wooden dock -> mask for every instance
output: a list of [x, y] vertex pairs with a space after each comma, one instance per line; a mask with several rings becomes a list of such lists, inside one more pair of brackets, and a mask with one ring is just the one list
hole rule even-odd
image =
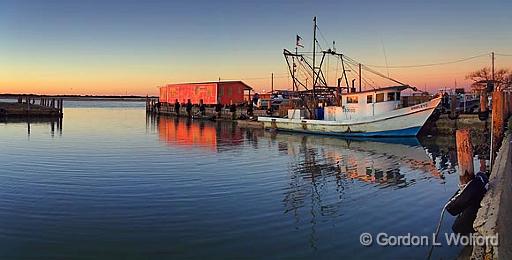
[[63, 98], [40, 97], [36, 98], [27, 97], [21, 98], [21, 97], [15, 102], [0, 102], [0, 118], [31, 118], [35, 117], [46, 118], [61, 118], [63, 115]]

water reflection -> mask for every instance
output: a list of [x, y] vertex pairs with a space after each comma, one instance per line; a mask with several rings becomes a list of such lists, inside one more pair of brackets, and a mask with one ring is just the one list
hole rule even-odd
[[[282, 216], [290, 219], [294, 230], [305, 235], [310, 249], [317, 252], [325, 246], [326, 225], [337, 225], [347, 233], [347, 238], [337, 237], [340, 248], [357, 250], [359, 244], [349, 239], [359, 236], [357, 232], [370, 231], [381, 232], [400, 218], [402, 228], [407, 232], [418, 232], [416, 225], [420, 221], [430, 230], [435, 228], [435, 222], [445, 200], [457, 187], [455, 143], [452, 137], [385, 139], [345, 139], [333, 137], [280, 132], [271, 132], [258, 129], [238, 127], [230, 122], [193, 121], [173, 118], [160, 117], [154, 119], [159, 139], [173, 147], [198, 147], [217, 152], [235, 149], [252, 150], [253, 157], [240, 157], [248, 161], [245, 167], [252, 167], [243, 178], [249, 178], [253, 172], [269, 171], [273, 178], [278, 178], [275, 182], [257, 181], [254, 185], [273, 185], [282, 181], [278, 194]], [[423, 210], [425, 214], [415, 214], [419, 210]], [[266, 160], [274, 162], [270, 165], [265, 164]], [[480, 164], [477, 159], [475, 166]]]
[[60, 136], [62, 136], [63, 130], [63, 118], [0, 118], [0, 123], [9, 124], [22, 124], [26, 125], [27, 136], [31, 136], [31, 131], [33, 126], [42, 126], [46, 125], [49, 127], [51, 136], [54, 137], [56, 132]]
[[220, 152], [228, 149], [232, 149], [237, 146], [243, 144], [243, 134], [241, 130], [230, 123], [222, 122], [215, 122], [200, 120], [195, 120], [174, 117], [148, 116], [146, 121], [150, 128], [157, 128], [159, 139], [171, 146], [177, 146], [185, 148], [200, 148], [204, 150], [208, 150], [214, 152]]

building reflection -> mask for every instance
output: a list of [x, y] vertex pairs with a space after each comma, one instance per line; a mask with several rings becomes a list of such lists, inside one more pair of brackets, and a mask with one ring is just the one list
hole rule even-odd
[[220, 152], [232, 149], [237, 146], [244, 143], [244, 136], [241, 130], [231, 124], [226, 124], [226, 122], [216, 122], [201, 120], [194, 120], [183, 118], [156, 116], [157, 117], [148, 116], [146, 123], [150, 125], [149, 127], [157, 130], [160, 141], [164, 142], [170, 146], [188, 148], [198, 148], [214, 152]]

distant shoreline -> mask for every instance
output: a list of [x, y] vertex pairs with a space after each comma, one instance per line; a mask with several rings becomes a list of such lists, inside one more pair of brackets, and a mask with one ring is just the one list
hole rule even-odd
[[[146, 100], [146, 96], [121, 96], [91, 95], [84, 95], [86, 96], [78, 95], [48, 95], [26, 94], [0, 94], [0, 99], [17, 99], [20, 97], [24, 98], [29, 97], [37, 99], [41, 97], [52, 98], [61, 98], [68, 101], [127, 101], [138, 102]], [[155, 96], [149, 96], [149, 98], [158, 98]]]

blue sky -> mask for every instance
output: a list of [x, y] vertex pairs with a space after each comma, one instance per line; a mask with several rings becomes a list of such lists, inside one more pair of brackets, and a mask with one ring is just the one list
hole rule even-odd
[[[280, 76], [286, 74], [286, 67], [282, 54], [282, 48], [293, 48], [295, 35], [300, 33], [308, 50], [311, 45], [312, 17], [317, 16], [321, 33], [320, 44], [326, 45], [335, 40], [338, 49], [367, 64], [384, 64], [384, 48], [390, 65], [402, 65], [434, 62], [461, 58], [487, 52], [512, 53], [512, 35], [509, 28], [512, 23], [512, 1], [176, 1], [28, 1], [0, 1], [0, 56], [0, 92], [8, 91], [58, 93], [65, 92], [115, 94], [127, 92], [135, 94], [154, 93], [156, 85], [172, 82], [214, 80], [221, 78], [237, 79], [265, 77], [273, 72]], [[447, 75], [441, 75], [431, 85], [454, 81]], [[248, 80], [257, 88], [266, 88], [266, 80]], [[409, 77], [417, 72], [392, 71], [394, 75]], [[276, 81], [285, 87], [288, 81], [284, 76]], [[429, 75], [439, 75], [434, 67]], [[411, 84], [429, 84], [423, 80]], [[461, 72], [453, 73], [460, 78]]]

